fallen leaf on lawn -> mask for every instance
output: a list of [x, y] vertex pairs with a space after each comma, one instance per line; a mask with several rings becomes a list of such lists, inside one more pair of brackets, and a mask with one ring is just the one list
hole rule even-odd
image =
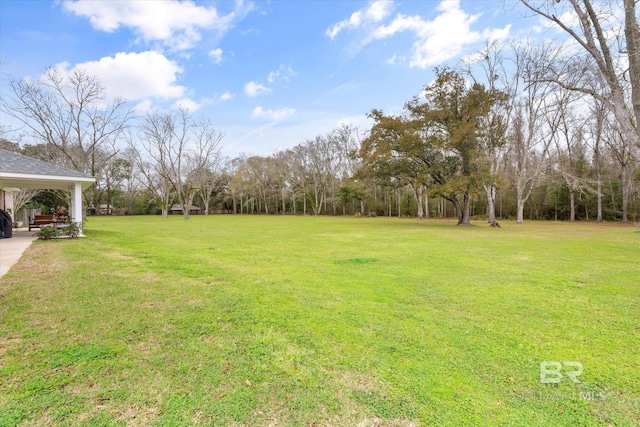
[[251, 386], [253, 384], [247, 379], [245, 382], [245, 383], [247, 386]]

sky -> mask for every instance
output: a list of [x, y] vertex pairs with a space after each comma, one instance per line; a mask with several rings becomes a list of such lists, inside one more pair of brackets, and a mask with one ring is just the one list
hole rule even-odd
[[[434, 79], [434, 66], [456, 65], [461, 59], [478, 51], [487, 41], [522, 37], [540, 21], [529, 16], [511, 0], [406, 0], [402, 1], [294, 0], [217, 1], [133, 0], [1, 0], [0, 5], [0, 35], [1, 91], [7, 93], [7, 79], [40, 78], [48, 66], [67, 71], [82, 68], [99, 79], [109, 97], [123, 97], [139, 117], [155, 109], [187, 108], [197, 117], [209, 119], [224, 135], [222, 152], [232, 158], [238, 154], [267, 155], [330, 132], [344, 123], [367, 129], [367, 113], [374, 108], [389, 112], [397, 111]], [[0, 116], [4, 127], [12, 125], [6, 116]]]

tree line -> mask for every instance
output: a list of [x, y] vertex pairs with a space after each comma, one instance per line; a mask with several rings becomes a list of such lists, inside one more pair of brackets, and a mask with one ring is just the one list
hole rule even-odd
[[[520, 1], [527, 9], [563, 28], [572, 43], [490, 42], [455, 67], [437, 67], [435, 80], [405, 104], [401, 111], [387, 112], [374, 108], [368, 114], [373, 125], [368, 130], [345, 125], [268, 156], [245, 155], [225, 159], [220, 151], [225, 133], [205, 118], [197, 118], [187, 110], [149, 112], [143, 117], [134, 117], [123, 99], [107, 100], [100, 81], [78, 69], [67, 76], [50, 68], [41, 80], [10, 80], [10, 96], [2, 97], [1, 109], [22, 124], [30, 143], [20, 144], [6, 128], [0, 146], [96, 176], [97, 183], [85, 191], [85, 202], [99, 213], [102, 203], [128, 214], [158, 213], [167, 216], [175, 204], [187, 219], [194, 205], [204, 213], [217, 212], [248, 214], [372, 215], [430, 217], [457, 217], [459, 225], [468, 225], [473, 216], [483, 216], [495, 227], [499, 218], [579, 220], [629, 220], [640, 208], [640, 34], [634, 0], [623, 0], [622, 15], [616, 9], [616, 3]], [[17, 198], [23, 204], [46, 196], [24, 192]], [[564, 17], [569, 10], [578, 19], [575, 27]], [[614, 25], [619, 14], [623, 16], [618, 26]]]

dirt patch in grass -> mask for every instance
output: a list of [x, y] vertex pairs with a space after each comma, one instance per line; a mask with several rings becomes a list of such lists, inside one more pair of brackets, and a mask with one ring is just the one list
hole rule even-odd
[[[66, 263], [56, 253], [56, 243], [48, 242], [36, 242], [27, 249], [18, 262], [11, 269], [11, 273], [21, 273], [14, 276], [24, 276], [22, 275], [36, 276], [43, 279], [55, 277], [57, 273], [66, 267]], [[8, 282], [19, 282], [20, 278], [11, 276], [6, 278]]]
[[133, 427], [150, 425], [152, 421], [162, 415], [162, 410], [152, 407], [142, 408], [142, 407], [133, 405], [126, 408], [118, 415], [117, 419], [125, 422], [127, 426]]
[[163, 347], [163, 343], [159, 340], [154, 338], [150, 338], [150, 339], [138, 342], [133, 347], [134, 351], [142, 355], [148, 355], [154, 353], [158, 351]]
[[109, 253], [105, 253], [104, 256], [110, 258], [126, 260], [134, 262], [137, 262], [137, 258], [117, 252], [111, 252]]
[[342, 381], [345, 388], [353, 390], [368, 392], [370, 391], [379, 390], [382, 388], [376, 379], [372, 376], [357, 372], [345, 372], [342, 377]]
[[392, 419], [392, 420], [373, 417], [375, 418], [367, 418], [357, 423], [357, 427], [412, 427], [420, 425], [418, 422], [400, 419]]

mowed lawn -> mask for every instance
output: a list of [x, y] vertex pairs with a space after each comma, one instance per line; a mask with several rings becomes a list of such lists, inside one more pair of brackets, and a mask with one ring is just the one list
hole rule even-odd
[[[464, 425], [525, 426], [631, 426], [640, 424], [640, 234], [630, 225], [549, 222], [503, 223], [503, 229], [492, 229], [482, 222], [471, 228], [456, 227], [452, 221], [406, 219], [220, 215], [183, 218], [137, 217], [89, 218], [84, 239], [35, 242], [16, 266], [0, 282], [0, 425], [309, 426], [460, 426]], [[560, 384], [541, 384], [540, 362], [558, 362], [564, 368]], [[567, 372], [578, 374], [577, 365], [564, 362], [578, 362], [584, 368], [574, 384]]]

